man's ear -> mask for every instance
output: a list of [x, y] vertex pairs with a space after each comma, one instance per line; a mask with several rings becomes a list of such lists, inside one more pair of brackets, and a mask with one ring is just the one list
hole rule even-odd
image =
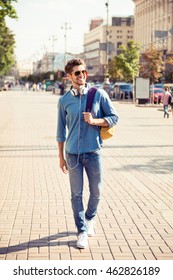
[[68, 72], [66, 75], [69, 80], [71, 81], [71, 76]]

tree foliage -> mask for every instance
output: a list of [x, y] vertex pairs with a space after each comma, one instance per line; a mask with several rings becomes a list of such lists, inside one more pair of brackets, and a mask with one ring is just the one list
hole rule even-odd
[[110, 74], [115, 80], [122, 79], [127, 82], [131, 81], [138, 75], [139, 69], [139, 62], [140, 54], [139, 52], [140, 48], [139, 44], [132, 40], [128, 42], [127, 47], [123, 45], [120, 46], [121, 53], [118, 56], [114, 57], [113, 61], [110, 62], [109, 67], [109, 72]]
[[151, 83], [155, 83], [156, 82], [163, 76], [164, 66], [164, 57], [163, 59], [164, 54], [163, 51], [159, 51], [154, 45], [151, 45], [151, 47], [147, 49], [143, 55], [141, 57], [140, 76], [142, 76], [144, 78], [150, 78]]
[[12, 7], [12, 2], [18, 2], [15, 0], [8, 1], [6, 0], [0, 0], [0, 76], [2, 76], [7, 73], [9, 69], [14, 63], [14, 51], [15, 41], [14, 36], [7, 26], [6, 25], [5, 19], [6, 17], [7, 16], [11, 18], [17, 18], [17, 15], [15, 10], [13, 6]]
[[110, 77], [116, 81], [121, 80], [123, 79], [123, 75], [121, 69], [118, 69], [117, 62], [117, 57], [114, 57], [114, 59], [110, 61], [108, 67], [109, 71], [109, 75], [112, 76]]
[[15, 10], [13, 6], [12, 7], [12, 2], [17, 2], [17, 0], [0, 0], [0, 23], [2, 19], [3, 21], [7, 15], [8, 17], [13, 18], [17, 18], [17, 15]]
[[2, 76], [7, 73], [9, 69], [14, 63], [14, 45], [15, 43], [14, 36], [8, 28], [8, 27], [1, 25], [0, 26], [0, 35], [1, 33], [0, 42], [0, 76]]
[[166, 82], [173, 82], [173, 52], [171, 52], [166, 58], [165, 69], [166, 67], [165, 72], [165, 78]]

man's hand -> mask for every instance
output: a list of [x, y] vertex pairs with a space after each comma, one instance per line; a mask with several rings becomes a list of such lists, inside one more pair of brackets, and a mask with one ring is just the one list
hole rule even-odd
[[60, 167], [63, 172], [63, 173], [67, 174], [68, 173], [68, 169], [67, 164], [64, 158], [64, 142], [58, 142], [59, 157], [60, 163]]
[[60, 158], [60, 167], [63, 172], [63, 173], [67, 174], [68, 173], [68, 169], [67, 164], [65, 160], [65, 159]]
[[89, 124], [94, 125], [94, 120], [91, 113], [89, 112], [83, 112], [85, 122], [87, 122]]

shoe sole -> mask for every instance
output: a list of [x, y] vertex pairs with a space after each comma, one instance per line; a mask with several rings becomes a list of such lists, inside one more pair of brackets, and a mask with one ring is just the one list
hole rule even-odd
[[83, 249], [84, 249], [88, 247], [88, 245], [86, 246], [81, 246], [75, 245], [78, 247], [76, 248]]

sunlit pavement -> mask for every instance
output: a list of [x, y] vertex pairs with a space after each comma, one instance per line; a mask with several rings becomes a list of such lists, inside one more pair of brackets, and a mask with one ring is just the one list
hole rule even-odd
[[[56, 111], [58, 96], [51, 93], [16, 91], [0, 92], [0, 259], [13, 260], [66, 260], [71, 259], [92, 260], [108, 260], [115, 259], [120, 260], [135, 259], [140, 260], [144, 259], [151, 260], [156, 259], [160, 260], [173, 259], [173, 120], [171, 114], [169, 119], [164, 119], [162, 110], [157, 107], [149, 108], [144, 106], [140, 107], [130, 104], [114, 102], [120, 117], [120, 121], [113, 139], [105, 141], [103, 149], [104, 177], [103, 194], [96, 222], [95, 236], [89, 238], [89, 248], [82, 250], [76, 248], [76, 234], [71, 207], [68, 175], [64, 175], [59, 168], [58, 153], [55, 137], [56, 133]], [[88, 189], [86, 180], [84, 195], [86, 204], [88, 197]]]

